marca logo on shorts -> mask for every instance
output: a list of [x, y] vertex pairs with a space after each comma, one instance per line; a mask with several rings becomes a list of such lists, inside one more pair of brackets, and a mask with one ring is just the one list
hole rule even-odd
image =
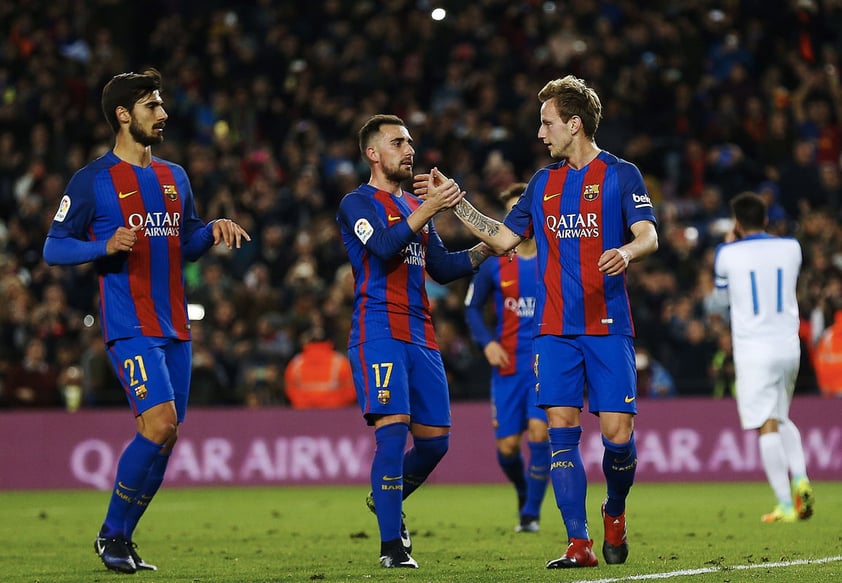
[[649, 195], [645, 193], [640, 194], [632, 193], [632, 198], [635, 203], [635, 208], [647, 207], [653, 207]]

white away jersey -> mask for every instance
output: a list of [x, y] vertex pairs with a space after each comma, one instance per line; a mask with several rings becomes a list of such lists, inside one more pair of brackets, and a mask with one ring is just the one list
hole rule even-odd
[[731, 325], [735, 357], [740, 353], [747, 354], [756, 349], [771, 350], [780, 355], [791, 354], [800, 350], [798, 337], [799, 323], [799, 314], [796, 296], [796, 284], [802, 260], [801, 245], [794, 239], [776, 237], [763, 233], [749, 236], [737, 241], [721, 245], [717, 248], [714, 264], [716, 287], [726, 289], [730, 304]]

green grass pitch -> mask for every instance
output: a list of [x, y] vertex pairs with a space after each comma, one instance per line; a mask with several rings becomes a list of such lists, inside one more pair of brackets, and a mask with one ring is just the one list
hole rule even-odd
[[[564, 552], [564, 529], [550, 489], [545, 500], [540, 534], [514, 533], [516, 496], [508, 485], [425, 485], [404, 505], [420, 570], [388, 570], [378, 567], [379, 543], [375, 518], [363, 505], [367, 487], [322, 487], [162, 489], [138, 528], [135, 538], [144, 559], [159, 566], [159, 571], [120, 575], [106, 571], [91, 547], [108, 499], [106, 492], [82, 491], [0, 492], [0, 580], [4, 583], [41, 583], [110, 582], [125, 579], [146, 583], [257, 583], [327, 581], [334, 582], [459, 582], [690, 581], [694, 583], [764, 581], [823, 583], [842, 579], [842, 482], [814, 482], [817, 504], [813, 518], [793, 524], [762, 524], [758, 518], [775, 504], [766, 483], [636, 484], [631, 493], [627, 514], [631, 556], [625, 565], [605, 565], [599, 550], [600, 567], [548, 572], [543, 564]], [[597, 483], [589, 488], [588, 509], [595, 549], [601, 548], [602, 527], [598, 512], [605, 485]]]

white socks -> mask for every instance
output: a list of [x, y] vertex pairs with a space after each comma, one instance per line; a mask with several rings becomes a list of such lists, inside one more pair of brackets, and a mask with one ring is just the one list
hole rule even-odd
[[789, 477], [789, 466], [781, 434], [776, 431], [759, 435], [759, 444], [762, 462], [768, 481], [781, 505], [792, 507], [793, 503]]
[[791, 420], [780, 421], [778, 429], [787, 460], [790, 473], [793, 479], [795, 479], [807, 476], [805, 458], [800, 431]]

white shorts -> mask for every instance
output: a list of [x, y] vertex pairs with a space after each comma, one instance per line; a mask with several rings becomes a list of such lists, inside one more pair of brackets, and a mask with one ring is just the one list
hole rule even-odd
[[762, 355], [752, 354], [750, 358], [735, 358], [736, 386], [736, 394], [739, 417], [743, 429], [758, 429], [769, 419], [788, 420], [789, 410], [800, 365], [800, 354], [788, 355], [772, 354]]

